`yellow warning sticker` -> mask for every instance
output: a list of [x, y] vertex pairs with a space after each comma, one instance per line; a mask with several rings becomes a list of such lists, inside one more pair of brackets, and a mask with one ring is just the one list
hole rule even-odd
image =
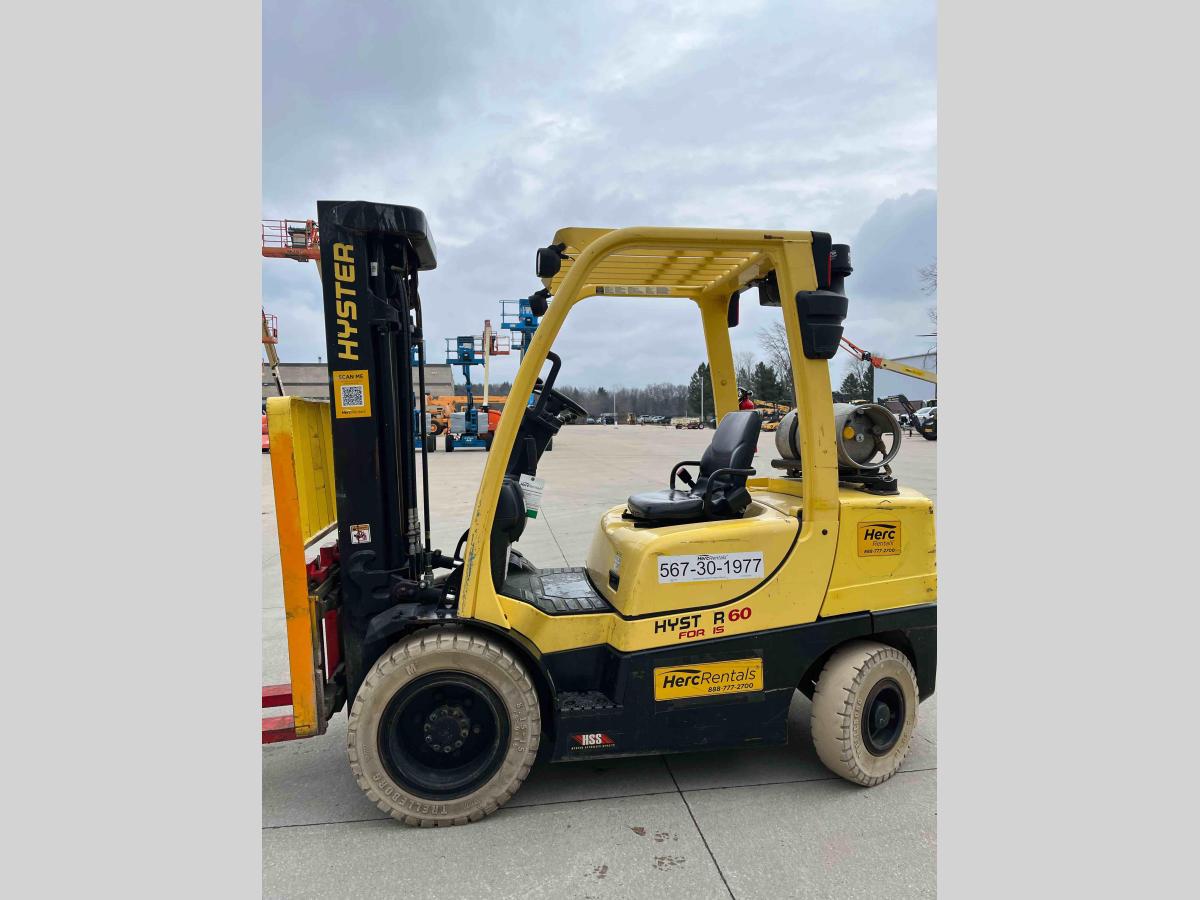
[[858, 556], [865, 557], [900, 555], [901, 551], [901, 526], [899, 521], [886, 521], [882, 522], [858, 522]]
[[763, 668], [761, 658], [746, 659], [655, 668], [654, 673], [655, 701], [704, 696], [712, 696], [763, 691]]
[[335, 407], [335, 417], [342, 418], [370, 417], [371, 413], [369, 387], [367, 370], [345, 370], [331, 372]]

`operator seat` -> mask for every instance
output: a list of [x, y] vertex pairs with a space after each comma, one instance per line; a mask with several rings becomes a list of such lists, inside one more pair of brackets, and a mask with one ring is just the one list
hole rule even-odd
[[[746, 477], [755, 473], [749, 466], [754, 456], [762, 418], [757, 410], [743, 410], [728, 413], [722, 418], [710, 444], [699, 461], [682, 461], [671, 470], [669, 490], [633, 494], [627, 501], [627, 517], [641, 522], [669, 524], [717, 519], [740, 518], [750, 504], [750, 495], [745, 487]], [[683, 466], [699, 465], [699, 476], [694, 482]], [[675, 490], [677, 473], [689, 490]]]

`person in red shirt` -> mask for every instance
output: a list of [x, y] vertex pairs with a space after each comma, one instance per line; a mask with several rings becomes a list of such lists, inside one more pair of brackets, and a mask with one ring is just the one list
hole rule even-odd
[[752, 399], [752, 391], [744, 388], [739, 388], [739, 401], [738, 408], [741, 410], [751, 410], [756, 408]]

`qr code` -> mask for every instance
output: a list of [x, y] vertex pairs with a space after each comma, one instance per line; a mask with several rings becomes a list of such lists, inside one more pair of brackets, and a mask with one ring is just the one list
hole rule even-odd
[[365, 405], [364, 398], [364, 389], [362, 385], [340, 385], [341, 397], [341, 406], [344, 408], [360, 408]]

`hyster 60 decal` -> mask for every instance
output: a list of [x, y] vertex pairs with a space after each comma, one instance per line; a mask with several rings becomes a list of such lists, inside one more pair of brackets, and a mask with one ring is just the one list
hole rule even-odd
[[654, 668], [654, 688], [656, 701], [763, 691], [763, 668], [761, 658]]
[[688, 614], [660, 619], [655, 622], [654, 633], [674, 633], [680, 641], [724, 634], [726, 630], [726, 624], [749, 620], [754, 612], [748, 605], [727, 610], [718, 610], [708, 614], [709, 622], [707, 626], [701, 627], [702, 613]]

